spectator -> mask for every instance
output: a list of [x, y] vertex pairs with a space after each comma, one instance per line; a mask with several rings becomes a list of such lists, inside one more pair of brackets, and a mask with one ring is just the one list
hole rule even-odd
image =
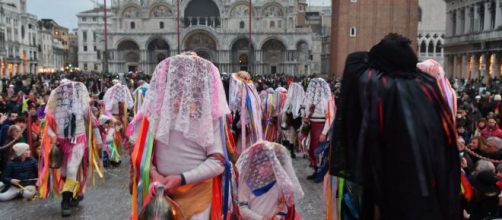
[[1, 191], [0, 196], [0, 201], [7, 201], [15, 198], [19, 195], [21, 195], [25, 198], [29, 199], [33, 198], [36, 193], [36, 188], [35, 186], [38, 175], [38, 167], [37, 160], [31, 157], [31, 153], [29, 149], [29, 145], [25, 143], [19, 143], [13, 146], [16, 157], [8, 163], [5, 172], [3, 179], [4, 185]]
[[493, 118], [489, 118], [487, 127], [481, 131], [481, 135], [486, 138], [491, 137], [495, 137], [502, 138], [502, 131], [499, 127], [496, 120]]

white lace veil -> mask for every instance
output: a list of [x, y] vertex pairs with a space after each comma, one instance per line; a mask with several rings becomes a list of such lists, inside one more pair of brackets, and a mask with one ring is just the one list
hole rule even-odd
[[283, 108], [285, 112], [290, 113], [292, 113], [294, 119], [298, 118], [300, 115], [300, 110], [304, 101], [305, 97], [305, 93], [303, 87], [298, 83], [291, 83], [288, 89], [288, 94], [286, 102]]
[[314, 104], [316, 111], [318, 111], [324, 115], [327, 113], [328, 102], [331, 100], [331, 90], [329, 85], [324, 79], [320, 78], [315, 78], [310, 81], [306, 92], [303, 106], [305, 107], [306, 116], [310, 115], [310, 106]]
[[214, 143], [214, 139], [219, 137], [214, 137], [215, 128], [213, 122], [224, 116], [230, 112], [227, 103], [223, 86], [218, 69], [210, 62], [192, 53], [186, 53], [165, 59], [157, 66], [151, 80], [149, 89], [146, 94], [141, 110], [142, 114], [149, 118], [151, 124], [157, 141], [168, 144], [170, 131], [174, 130], [182, 132], [184, 137], [202, 146], [207, 146]]
[[275, 181], [286, 201], [289, 206], [294, 205], [294, 200], [303, 197], [304, 193], [293, 168], [291, 159], [288, 150], [283, 146], [276, 143], [264, 141], [260, 141], [247, 149], [239, 158], [237, 162], [237, 167], [241, 182], [240, 184], [246, 184], [252, 192], [263, 188]]
[[109, 88], [106, 92], [103, 98], [104, 103], [106, 112], [107, 111], [111, 111], [114, 104], [116, 104], [119, 102], [123, 102], [125, 106], [129, 109], [133, 107], [134, 104], [131, 93], [128, 87], [119, 83], [116, 83], [116, 84]]

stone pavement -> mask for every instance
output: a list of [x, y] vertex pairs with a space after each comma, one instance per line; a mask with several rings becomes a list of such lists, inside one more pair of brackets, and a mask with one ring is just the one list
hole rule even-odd
[[[69, 218], [63, 218], [66, 220], [129, 220], [130, 208], [130, 196], [128, 186], [129, 182], [128, 175], [128, 164], [123, 164], [119, 166], [121, 167], [108, 169], [106, 175], [106, 181], [97, 180], [95, 186], [89, 186], [87, 189], [86, 198], [81, 202], [80, 206], [74, 209], [74, 215]], [[60, 215], [60, 199], [35, 200], [31, 202], [18, 199], [14, 201], [4, 202], [0, 202], [0, 219], [5, 220], [26, 220], [30, 219], [43, 220], [52, 220], [63, 219]], [[305, 220], [322, 220], [324, 213], [324, 204], [322, 196], [322, 184], [314, 184], [304, 178], [311, 173], [306, 159], [298, 158], [293, 161], [296, 169], [298, 177], [305, 193], [305, 197], [298, 202], [296, 208]]]

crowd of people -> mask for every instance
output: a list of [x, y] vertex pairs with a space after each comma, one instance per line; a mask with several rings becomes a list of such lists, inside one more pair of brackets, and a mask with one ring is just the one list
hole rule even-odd
[[430, 60], [419, 63], [407, 39], [392, 33], [369, 51], [350, 54], [347, 59], [343, 80], [328, 80], [315, 76], [298, 77], [285, 74], [267, 76], [250, 74], [244, 71], [222, 75], [212, 63], [189, 52], [167, 58], [158, 65], [154, 73], [149, 75], [135, 73], [108, 75], [77, 73], [20, 76], [0, 80], [0, 202], [22, 197], [27, 199], [46, 198], [52, 194], [61, 194], [61, 215], [72, 216], [73, 209], [84, 197], [86, 183], [90, 175], [106, 176], [106, 170], [121, 166], [123, 160], [130, 160], [131, 219], [146, 219], [169, 216], [181, 219], [300, 219], [294, 204], [304, 194], [293, 167], [294, 158], [307, 158], [313, 173], [307, 177], [313, 184], [326, 183], [327, 219], [492, 219], [502, 216], [502, 132], [498, 125], [502, 117], [502, 84], [496, 79], [484, 84], [482, 80], [448, 80], [439, 63]]

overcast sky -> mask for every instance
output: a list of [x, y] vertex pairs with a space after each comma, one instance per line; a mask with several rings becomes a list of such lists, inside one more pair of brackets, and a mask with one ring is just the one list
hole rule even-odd
[[[90, 0], [27, 0], [27, 8], [28, 12], [34, 14], [40, 19], [45, 18], [50, 18], [55, 20], [59, 24], [70, 29], [70, 31], [75, 28], [77, 28], [77, 19], [76, 15], [80, 12], [94, 8], [94, 2]], [[98, 0], [99, 2], [103, 2], [103, 0]]]
[[[70, 31], [75, 28], [77, 28], [77, 19], [76, 15], [80, 12], [94, 8], [94, 0], [28, 0], [27, 2], [28, 12], [36, 15], [39, 19], [46, 18], [50, 18], [55, 20], [59, 24], [70, 29]], [[309, 0], [310, 4], [321, 5], [329, 5], [332, 0]], [[103, 2], [103, 0], [96, 0], [100, 2]]]

